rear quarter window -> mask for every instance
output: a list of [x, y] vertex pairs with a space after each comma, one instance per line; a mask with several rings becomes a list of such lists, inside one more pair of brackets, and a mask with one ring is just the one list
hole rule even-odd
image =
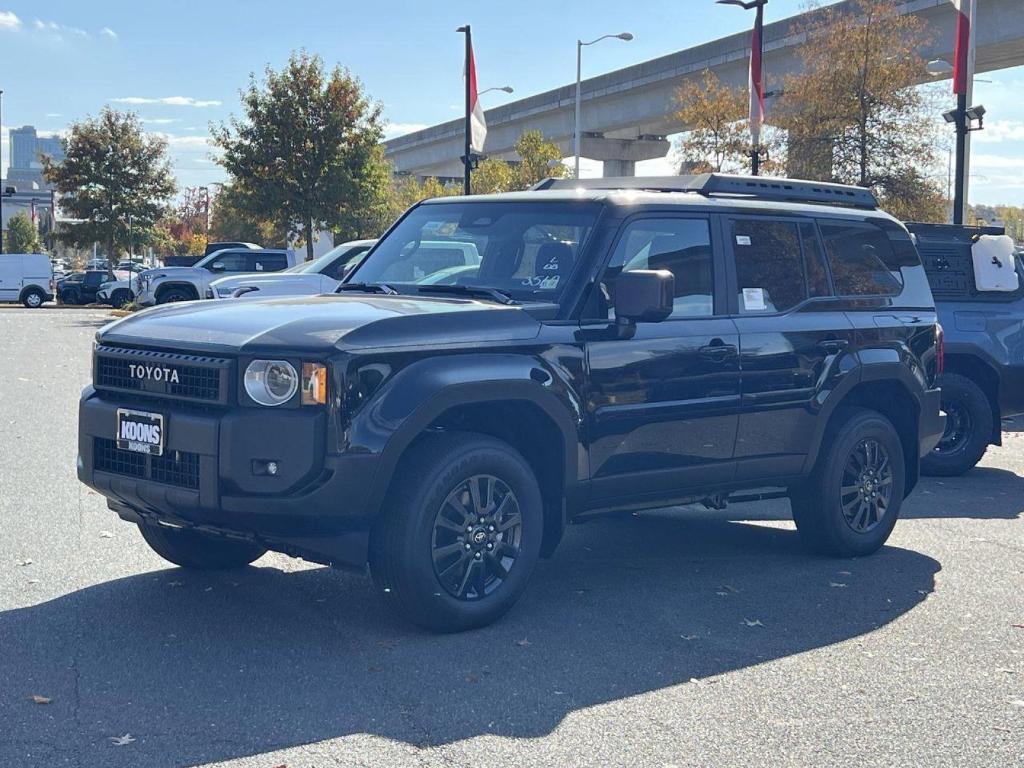
[[901, 268], [920, 264], [916, 253], [911, 244], [908, 252], [898, 253], [886, 232], [874, 224], [862, 222], [829, 220], [818, 221], [827, 258], [832, 274], [836, 296], [897, 296], [904, 289]]

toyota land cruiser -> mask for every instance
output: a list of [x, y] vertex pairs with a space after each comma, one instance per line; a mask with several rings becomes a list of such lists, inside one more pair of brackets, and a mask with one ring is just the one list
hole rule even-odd
[[[691, 177], [544, 182], [537, 191], [426, 201], [408, 210], [331, 295], [160, 307], [113, 323], [97, 333], [93, 383], [81, 395], [78, 474], [165, 559], [187, 568], [243, 567], [270, 549], [329, 565], [367, 566], [384, 600], [408, 619], [431, 630], [456, 631], [487, 624], [506, 612], [522, 592], [539, 556], [551, 555], [569, 522], [595, 513], [701, 502], [718, 509], [728, 502], [788, 495], [799, 533], [813, 549], [839, 556], [867, 556], [885, 543], [918, 476], [919, 458], [933, 449], [944, 429], [935, 381], [942, 364], [941, 334], [926, 276], [909, 234], [863, 189], [810, 182], [706, 175]], [[461, 255], [471, 243], [481, 261], [468, 270]], [[453, 242], [452, 254], [421, 243]]]

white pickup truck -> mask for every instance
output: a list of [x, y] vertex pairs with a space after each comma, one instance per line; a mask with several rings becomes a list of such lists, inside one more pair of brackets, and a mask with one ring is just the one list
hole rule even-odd
[[147, 270], [139, 274], [134, 283], [136, 303], [142, 306], [196, 300], [206, 296], [211, 283], [221, 276], [245, 274], [256, 275], [279, 272], [296, 265], [300, 261], [292, 249], [235, 249], [231, 248], [214, 252], [204, 257], [191, 267], [169, 267]]

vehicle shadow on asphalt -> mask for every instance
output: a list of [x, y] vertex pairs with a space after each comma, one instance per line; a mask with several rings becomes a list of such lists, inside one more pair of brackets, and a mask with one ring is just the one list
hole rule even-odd
[[[38, 605], [0, 613], [1, 722], [9, 725], [9, 744], [58, 744], [87, 765], [195, 765], [365, 732], [414, 745], [445, 744], [483, 734], [527, 738], [547, 735], [573, 711], [680, 684], [713, 685], [721, 674], [861, 637], [913, 610], [933, 589], [940, 563], [922, 554], [891, 546], [864, 560], [833, 560], [806, 555], [790, 527], [724, 520], [720, 516], [663, 513], [637, 518], [609, 518], [571, 527], [554, 559], [541, 562], [522, 600], [509, 616], [489, 628], [459, 635], [435, 636], [411, 628], [385, 612], [364, 575], [321, 568], [287, 572], [266, 566], [219, 574], [202, 574], [171, 568], [98, 584]], [[127, 733], [139, 740], [130, 749], [112, 749], [106, 737]], [[52, 704], [41, 708], [24, 697], [57, 691]]]

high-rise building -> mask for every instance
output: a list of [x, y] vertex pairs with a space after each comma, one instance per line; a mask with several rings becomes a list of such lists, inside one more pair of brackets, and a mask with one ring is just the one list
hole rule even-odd
[[10, 129], [10, 160], [9, 167], [13, 169], [28, 169], [34, 167], [32, 163], [38, 163], [37, 156], [37, 134], [34, 126], [24, 126], [20, 128]]
[[56, 162], [62, 162], [65, 157], [64, 148], [61, 139], [56, 136], [48, 137], [37, 137], [37, 160], [39, 155], [46, 155]]

